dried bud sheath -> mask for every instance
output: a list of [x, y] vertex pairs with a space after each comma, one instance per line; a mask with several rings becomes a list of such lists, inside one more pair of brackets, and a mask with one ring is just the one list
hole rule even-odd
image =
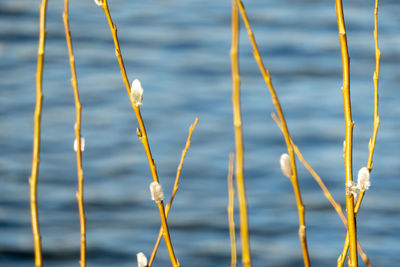
[[360, 191], [358, 185], [356, 184], [352, 181], [348, 181], [346, 184], [345, 190], [346, 194], [346, 196], [352, 196], [350, 195], [356, 196], [359, 192]]

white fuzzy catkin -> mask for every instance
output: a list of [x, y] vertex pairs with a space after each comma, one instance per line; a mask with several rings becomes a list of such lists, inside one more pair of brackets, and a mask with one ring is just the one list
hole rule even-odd
[[143, 95], [143, 89], [139, 80], [137, 79], [135, 79], [132, 83], [131, 90], [131, 94], [130, 96], [132, 100], [135, 104], [137, 106], [142, 105]]
[[93, 1], [97, 4], [95, 5], [102, 6], [104, 2], [104, 0], [95, 0]]
[[292, 170], [291, 166], [290, 157], [288, 154], [285, 153], [281, 155], [280, 159], [280, 163], [281, 169], [284, 175], [285, 175], [290, 178], [291, 178], [292, 174]]
[[146, 267], [148, 263], [147, 258], [144, 253], [140, 252], [138, 253], [137, 254], [137, 259], [138, 267]]
[[164, 200], [164, 195], [162, 187], [159, 183], [154, 181], [150, 185], [151, 198], [157, 203], [159, 203]]
[[358, 188], [362, 191], [368, 190], [368, 189], [370, 186], [370, 173], [368, 169], [369, 168], [363, 167], [359, 170], [358, 175]]
[[[82, 136], [81, 138], [81, 151], [83, 152], [85, 148], [85, 140]], [[76, 152], [78, 149], [78, 143], [76, 138], [74, 141], [74, 151]]]

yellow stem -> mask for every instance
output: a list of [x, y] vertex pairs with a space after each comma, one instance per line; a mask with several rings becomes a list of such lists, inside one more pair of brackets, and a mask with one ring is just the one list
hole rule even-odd
[[379, 48], [378, 41], [378, 10], [379, 0], [375, 0], [374, 17], [374, 31], [375, 51], [376, 63], [376, 67], [375, 71], [373, 75], [374, 91], [374, 125], [373, 134], [369, 144], [369, 153], [368, 157], [367, 168], [371, 171], [373, 164], [373, 157], [376, 140], [378, 130], [379, 126], [379, 120], [378, 107], [379, 101], [378, 88], [379, 76], [380, 64], [381, 52]]
[[156, 168], [155, 163], [152, 157], [150, 146], [148, 141], [146, 129], [140, 111], [140, 107], [136, 105], [130, 96], [131, 90], [129, 80], [127, 76], [125, 67], [121, 52], [117, 34], [117, 28], [112, 19], [109, 10], [107, 1], [104, 1], [102, 7], [104, 11], [107, 18], [112, 35], [115, 47], [115, 52], [121, 71], [121, 75], [123, 79], [132, 107], [134, 110], [137, 120], [138, 120], [139, 128], [137, 132], [140, 139], [145, 149], [146, 154], [152, 175], [154, 181], [159, 182]]
[[[298, 158], [303, 164], [310, 173], [321, 188], [322, 189], [325, 196], [338, 214], [340, 218], [346, 227], [347, 229], [347, 221], [345, 216], [339, 203], [336, 202], [333, 197], [330, 193], [328, 189], [323, 182], [321, 178], [315, 171], [311, 166], [305, 159], [299, 149], [295, 144], [291, 138], [291, 143], [295, 153], [298, 157]], [[280, 122], [275, 113], [270, 114], [280, 129], [282, 131], [283, 131], [282, 126]]]
[[234, 211], [234, 198], [235, 192], [233, 183], [234, 161], [234, 155], [232, 152], [229, 156], [229, 166], [227, 179], [228, 187], [228, 205], [227, 209], [229, 225], [230, 240], [231, 248], [231, 267], [236, 267], [237, 263], [237, 256], [236, 239], [235, 232]]
[[[349, 247], [349, 235], [347, 231], [346, 238], [344, 248], [342, 252], [339, 256], [337, 260], [337, 265], [338, 267], [342, 267], [344, 264]], [[362, 250], [359, 243], [357, 243], [357, 248], [360, 255], [364, 262], [367, 267], [371, 267], [370, 261], [368, 257]], [[363, 192], [359, 194], [364, 194], [364, 192]], [[357, 213], [354, 215], [357, 216]]]
[[[122, 79], [123, 79], [132, 107], [133, 108], [139, 125], [137, 132], [139, 138], [144, 146], [149, 165], [152, 175], [152, 177], [155, 182], [159, 182], [158, 176], [154, 159], [153, 159], [149, 143], [148, 141], [146, 129], [140, 111], [140, 107], [136, 105], [130, 95], [131, 92], [129, 80], [127, 76], [125, 67], [122, 56], [117, 34], [117, 28], [112, 19], [109, 10], [107, 0], [104, 0], [101, 6], [107, 18], [112, 35], [115, 47], [115, 53], [120, 67]], [[164, 238], [166, 242], [170, 258], [174, 266], [177, 266], [177, 261], [173, 251], [168, 227], [165, 216], [163, 202], [159, 204], [160, 217], [162, 221]]]
[[[178, 166], [175, 180], [172, 193], [171, 195], [170, 202], [166, 205], [165, 210], [165, 214], [167, 218], [172, 204], [179, 187], [179, 184], [180, 176], [184, 160], [188, 149], [189, 149], [191, 142], [190, 142], [192, 134], [198, 122], [198, 118], [196, 118], [194, 122], [190, 127], [185, 147], [182, 151], [180, 162]], [[151, 267], [156, 255], [162, 235], [163, 234], [162, 227], [160, 227], [159, 234], [156, 241], [154, 248], [148, 263], [148, 267]]]
[[272, 99], [272, 101], [277, 111], [279, 118], [282, 123], [283, 132], [288, 152], [290, 157], [293, 176], [290, 178], [294, 191], [297, 205], [299, 220], [299, 236], [302, 249], [304, 265], [306, 266], [310, 266], [310, 262], [308, 250], [307, 246], [304, 207], [302, 200], [299, 186], [298, 181], [295, 158], [292, 146], [291, 147], [290, 136], [284, 115], [278, 98], [272, 83], [271, 77], [269, 71], [265, 69], [258, 47], [243, 4], [241, 0], [235, 0], [238, 6], [249, 37], [251, 43], [253, 48], [253, 54], [256, 61], [258, 65], [265, 82], [269, 89]]
[[46, 34], [46, 20], [47, 0], [42, 0], [40, 7], [39, 30], [39, 36], [36, 79], [36, 102], [34, 116], [34, 134], [33, 141], [32, 164], [31, 174], [29, 179], [30, 187], [30, 205], [32, 229], [34, 246], [35, 267], [42, 267], [42, 254], [41, 239], [39, 225], [37, 202], [37, 193], [38, 173], [40, 157], [39, 155], [40, 151], [41, 123], [41, 116], [43, 96], [42, 89], [43, 69], [44, 53]]
[[[380, 122], [378, 111], [379, 98], [378, 89], [379, 76], [380, 64], [381, 52], [379, 48], [378, 41], [378, 10], [379, 0], [375, 0], [374, 17], [374, 33], [373, 31], [375, 45], [375, 49], [376, 67], [375, 71], [373, 75], [374, 93], [374, 125], [372, 137], [369, 142], [368, 147], [369, 151], [367, 163], [367, 169], [371, 172], [373, 165], [373, 156], [376, 142], [377, 134]], [[347, 233], [345, 244], [342, 253], [339, 257], [337, 266], [343, 266], [346, 254], [349, 248], [349, 237]], [[354, 211], [356, 216], [357, 215], [366, 191], [362, 191], [359, 195], [356, 202]], [[369, 260], [364, 253], [360, 255], [369, 267], [370, 265]]]
[[232, 37], [231, 56], [232, 72], [233, 92], [232, 96], [233, 110], [233, 120], [235, 139], [236, 160], [235, 169], [238, 197], [240, 220], [241, 249], [242, 251], [242, 262], [244, 267], [250, 267], [251, 264], [250, 246], [248, 224], [248, 216], [246, 195], [243, 168], [243, 148], [242, 125], [240, 103], [240, 81], [238, 60], [239, 32], [239, 23], [238, 8], [234, 0], [232, 3]]
[[[322, 189], [325, 196], [338, 214], [343, 223], [347, 230], [347, 220], [345, 216], [339, 203], [336, 202], [333, 197], [330, 193], [328, 189], [323, 182], [321, 178], [315, 171], [311, 166], [305, 159], [299, 149], [291, 139], [291, 143], [295, 153], [300, 161], [306, 168], [316, 181]], [[366, 266], [370, 266], [369, 263], [369, 259], [367, 255], [366, 255], [358, 241], [357, 242], [357, 248], [363, 260], [366, 264]], [[280, 122], [276, 115], [272, 112], [272, 117], [282, 132], [282, 127]], [[347, 240], [347, 244], [348, 246], [348, 242]], [[357, 210], [357, 205], [356, 208]], [[346, 253], [347, 255], [347, 250]]]
[[[347, 39], [346, 34], [344, 17], [343, 13], [342, 0], [336, 0], [336, 6], [337, 20], [342, 58], [343, 80], [343, 85], [342, 89], [344, 106], [345, 128], [345, 184], [347, 185], [353, 181], [352, 155], [353, 131], [354, 122], [352, 121], [350, 91], [350, 68], [349, 70], [350, 61], [348, 53]], [[358, 266], [357, 243], [356, 245], [357, 240], [356, 223], [354, 212], [354, 198], [353, 194], [348, 194], [346, 197], [346, 203], [348, 228], [350, 247], [350, 257], [349, 266], [353, 267]]]
[[69, 56], [70, 65], [71, 71], [71, 82], [73, 89], [75, 102], [76, 114], [76, 120], [74, 128], [75, 130], [75, 137], [77, 144], [76, 156], [77, 162], [78, 188], [76, 195], [78, 203], [79, 214], [80, 222], [80, 231], [81, 235], [80, 246], [81, 246], [80, 253], [80, 267], [86, 267], [86, 223], [84, 205], [83, 189], [84, 175], [82, 167], [82, 163], [81, 138], [81, 111], [82, 107], [80, 102], [76, 71], [71, 37], [69, 23], [69, 0], [64, 0], [64, 6], [63, 19], [64, 25]]
[[177, 267], [180, 265], [179, 264], [175, 256], [168, 229], [169, 229], [168, 226], [165, 213], [166, 211], [165, 212], [163, 201], [162, 201], [156, 205], [158, 205], [162, 226], [163, 229], [167, 229], [166, 231], [162, 231], [164, 239], [165, 239], [167, 247], [168, 253], [169, 253], [171, 262], [173, 267]]

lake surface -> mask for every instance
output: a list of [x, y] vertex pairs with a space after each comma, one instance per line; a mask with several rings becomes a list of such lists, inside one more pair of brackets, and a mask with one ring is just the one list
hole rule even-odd
[[[140, 79], [145, 92], [141, 110], [165, 195], [169, 199], [181, 151], [185, 144], [189, 126], [199, 116], [199, 121], [183, 168], [180, 187], [169, 217], [173, 245], [182, 266], [230, 266], [230, 250], [227, 213], [227, 182], [228, 154], [234, 150], [231, 98], [230, 45], [231, 1], [131, 1], [113, 0], [108, 4], [118, 29], [122, 53], [130, 80]], [[151, 253], [160, 224], [157, 208], [151, 200], [148, 187], [152, 180], [143, 147], [136, 135], [137, 122], [121, 79], [111, 36], [104, 13], [91, 1], [70, 1], [70, 20], [83, 113], [82, 130], [86, 143], [83, 159], [85, 178], [85, 203], [87, 222], [87, 266], [135, 266], [137, 252]], [[334, 197], [344, 207], [344, 170], [342, 152], [344, 129], [341, 62], [334, 1], [289, 0], [255, 1], [246, 0], [245, 4], [266, 66], [270, 71], [294, 141], [324, 181]], [[39, 1], [23, 1], [1, 0], [0, 8], [0, 266], [33, 266], [33, 245], [30, 222], [28, 180], [31, 164]], [[253, 58], [246, 31], [241, 30], [240, 55], [246, 186], [248, 199], [251, 247], [254, 266], [303, 266], [298, 234], [297, 211], [291, 183], [281, 174], [278, 157], [286, 150], [282, 135], [270, 116], [274, 109], [269, 94]], [[39, 215], [45, 266], [79, 266], [79, 221], [75, 193], [77, 186], [75, 155], [73, 150], [75, 113], [62, 18], [63, 1], [49, 1], [43, 89], [42, 141], [38, 191]], [[395, 0], [381, 1], [379, 12], [379, 35], [382, 54], [380, 84], [380, 126], [371, 176], [372, 183], [358, 216], [358, 238], [374, 266], [391, 266], [400, 261], [400, 129], [400, 4]], [[354, 127], [354, 174], [366, 164], [369, 140], [373, 127], [373, 89], [372, 76], [375, 66], [373, 35], [373, 1], [349, 0], [344, 3], [351, 63], [351, 90]], [[306, 212], [308, 242], [312, 266], [334, 266], [342, 248], [346, 233], [341, 221], [305, 168], [298, 163], [299, 179]], [[162, 241], [154, 266], [170, 266], [167, 251]]]

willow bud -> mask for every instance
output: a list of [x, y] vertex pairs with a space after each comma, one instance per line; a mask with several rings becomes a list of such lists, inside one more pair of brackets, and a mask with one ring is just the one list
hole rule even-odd
[[370, 173], [368, 169], [369, 168], [363, 167], [359, 170], [358, 175], [358, 188], [362, 191], [368, 190], [368, 189], [370, 186]]
[[140, 252], [138, 253], [137, 254], [137, 259], [138, 267], [146, 267], [148, 263], [147, 258], [144, 253]]
[[104, 0], [95, 0], [93, 1], [97, 4], [95, 5], [102, 6], [104, 4]]
[[132, 100], [135, 104], [137, 106], [142, 105], [143, 95], [143, 89], [139, 80], [137, 79], [135, 79], [132, 83], [131, 89], [131, 93], [130, 96]]
[[[85, 148], [85, 140], [82, 136], [81, 138], [81, 142], [80, 143], [81, 147], [81, 151], [83, 152]], [[78, 149], [78, 142], [76, 138], [74, 141], [74, 151], [76, 152]]]
[[151, 199], [152, 198], [156, 203], [160, 203], [164, 199], [164, 195], [162, 187], [158, 182], [155, 181], [150, 184]]
[[285, 153], [281, 155], [280, 159], [280, 163], [281, 169], [284, 175], [285, 175], [290, 178], [291, 178], [293, 173], [292, 172], [291, 164], [290, 160], [290, 156], [287, 154]]

